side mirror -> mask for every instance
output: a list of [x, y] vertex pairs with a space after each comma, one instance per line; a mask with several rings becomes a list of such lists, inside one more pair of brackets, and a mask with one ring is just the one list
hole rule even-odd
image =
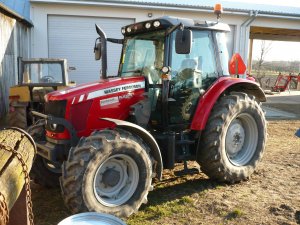
[[184, 30], [178, 29], [176, 34], [175, 45], [175, 49], [177, 54], [188, 54], [191, 52], [192, 42], [192, 31], [187, 29], [182, 29]]
[[100, 42], [96, 44], [95, 45], [94, 50], [95, 56], [95, 60], [100, 60], [101, 58], [101, 42]]
[[232, 56], [232, 57], [230, 61], [229, 62], [229, 71], [230, 75], [236, 75], [237, 77], [244, 74], [246, 70], [246, 66], [240, 54], [236, 53]]

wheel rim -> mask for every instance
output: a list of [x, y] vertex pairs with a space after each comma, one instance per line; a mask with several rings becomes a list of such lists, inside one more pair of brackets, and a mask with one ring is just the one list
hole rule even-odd
[[53, 163], [48, 160], [43, 158], [42, 161], [43, 159], [43, 163], [48, 170], [52, 172], [57, 174], [61, 174], [62, 173], [61, 166], [59, 163]]
[[139, 172], [138, 167], [136, 163], [130, 156], [122, 154], [118, 154], [110, 157], [103, 162], [98, 168], [95, 174], [94, 179], [93, 185], [94, 193], [98, 201], [102, 204], [109, 207], [113, 207], [121, 205], [128, 201], [131, 197], [135, 191], [137, 187], [139, 178]]
[[231, 163], [237, 166], [244, 166], [250, 162], [256, 150], [258, 141], [258, 130], [256, 122], [254, 118], [250, 114], [246, 113], [242, 113], [232, 120], [227, 130], [225, 141], [225, 147], [227, 156]]

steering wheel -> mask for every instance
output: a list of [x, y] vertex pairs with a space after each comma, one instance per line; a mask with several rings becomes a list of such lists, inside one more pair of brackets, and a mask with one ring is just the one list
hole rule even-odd
[[186, 80], [192, 77], [194, 72], [195, 72], [195, 69], [187, 68], [186, 68], [182, 70], [180, 71], [179, 71], [178, 75], [178, 79], [181, 80]]
[[152, 69], [148, 67], [144, 67], [142, 71], [142, 75], [148, 79], [149, 84], [156, 84], [159, 80], [159, 76], [156, 70]]
[[42, 82], [45, 83], [53, 83], [55, 79], [53, 76], [43, 76], [41, 79]]

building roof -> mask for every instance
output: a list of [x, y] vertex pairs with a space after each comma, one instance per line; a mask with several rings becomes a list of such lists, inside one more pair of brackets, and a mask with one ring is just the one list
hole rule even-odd
[[76, 4], [99, 5], [112, 5], [116, 6], [120, 5], [125, 6], [137, 6], [147, 8], [151, 8], [169, 10], [178, 10], [199, 11], [203, 10], [212, 11], [215, 3], [221, 3], [224, 9], [224, 13], [237, 14], [241, 14], [250, 13], [250, 11], [258, 11], [258, 16], [275, 17], [277, 16], [282, 17], [292, 17], [296, 19], [300, 19], [300, 7], [294, 7], [274, 5], [261, 4], [247, 3], [237, 1], [233, 2], [226, 0], [217, 0], [213, 1], [209, 0], [188, 0], [184, 1], [180, 0], [29, 0], [33, 3], [35, 2], [40, 3], [67, 3]]
[[15, 18], [16, 18], [26, 23], [27, 25], [32, 26], [32, 22], [30, 19], [30, 5], [29, 0], [0, 0], [0, 9], [1, 9], [8, 13]]
[[221, 3], [225, 11], [227, 10], [231, 11], [244, 12], [254, 11], [258, 11], [258, 13], [278, 15], [287, 15], [300, 16], [300, 7], [294, 7], [274, 5], [261, 4], [247, 3], [240, 2], [237, 0], [235, 2], [220, 0], [216, 1], [206, 0], [190, 0], [186, 1], [178, 0], [107, 0], [103, 2], [114, 2], [138, 4], [143, 4], [158, 5], [167, 6], [186, 7], [190, 8], [191, 7], [203, 8], [212, 9], [216, 3]]

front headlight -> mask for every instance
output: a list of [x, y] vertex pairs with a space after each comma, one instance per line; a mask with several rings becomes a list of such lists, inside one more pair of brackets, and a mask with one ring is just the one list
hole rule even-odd
[[50, 129], [54, 131], [56, 130], [57, 126], [58, 125], [53, 123], [51, 124], [50, 125]]

